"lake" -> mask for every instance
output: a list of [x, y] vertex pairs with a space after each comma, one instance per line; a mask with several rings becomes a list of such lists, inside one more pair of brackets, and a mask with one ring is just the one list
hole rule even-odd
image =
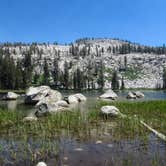
[[[11, 166], [16, 165], [20, 166], [25, 165], [29, 166], [33, 163], [27, 159], [23, 153], [25, 150], [27, 154], [32, 154], [29, 152], [31, 149], [32, 153], [37, 153], [46, 143], [46, 148], [50, 149], [49, 153], [40, 159], [43, 160], [50, 166], [60, 165], [81, 166], [89, 166], [132, 165], [141, 165], [145, 166], [152, 165], [165, 165], [166, 161], [166, 143], [156, 137], [153, 133], [146, 131], [144, 135], [137, 133], [130, 136], [125, 137], [118, 129], [119, 126], [125, 130], [125, 126], [120, 123], [118, 119], [112, 119], [112, 120], [105, 122], [102, 121], [96, 126], [89, 127], [86, 131], [79, 130], [73, 132], [66, 128], [62, 128], [61, 130], [57, 130], [53, 137], [44, 138], [39, 136], [33, 136], [29, 134], [25, 137], [20, 136], [15, 137], [8, 135], [2, 134], [0, 140], [0, 163], [5, 166]], [[13, 111], [24, 112], [25, 116], [34, 111], [34, 106], [28, 106], [23, 104], [23, 99], [16, 101], [0, 101], [0, 108], [4, 111]], [[77, 110], [84, 112], [88, 111], [92, 109], [96, 106], [97, 98], [103, 92], [95, 91], [87, 91], [82, 93], [88, 98], [87, 102], [78, 104], [76, 107]], [[145, 98], [136, 101], [166, 100], [166, 91], [149, 91], [141, 91], [145, 94]], [[119, 91], [117, 93], [120, 101], [127, 101], [126, 96], [128, 91]], [[74, 93], [76, 93], [72, 91], [62, 91], [64, 96]], [[58, 151], [54, 154], [53, 151]], [[15, 155], [17, 159], [13, 157]], [[24, 149], [26, 146], [26, 150]]]
[[[145, 94], [145, 98], [141, 99], [133, 100], [127, 100], [126, 98], [128, 91], [126, 90], [124, 91], [118, 91], [116, 92], [118, 95], [119, 96], [118, 101], [130, 101], [132, 102], [137, 101], [141, 101], [158, 100], [165, 100], [166, 98], [166, 91], [144, 90], [140, 92], [143, 92]], [[32, 111], [33, 111], [34, 107], [32, 106], [24, 105], [24, 100], [22, 99], [15, 101], [0, 101], [0, 108], [11, 111], [17, 110], [15, 111], [23, 111], [28, 113]], [[96, 102], [98, 97], [104, 92], [100, 91], [94, 90], [92, 91], [86, 91], [80, 92], [85, 95], [88, 99], [85, 105], [84, 104], [82, 109], [83, 109], [87, 110], [87, 106], [89, 108], [94, 106]], [[64, 90], [60, 92], [65, 96], [79, 92], [80, 91]], [[2, 93], [0, 96], [1, 97], [2, 97]]]

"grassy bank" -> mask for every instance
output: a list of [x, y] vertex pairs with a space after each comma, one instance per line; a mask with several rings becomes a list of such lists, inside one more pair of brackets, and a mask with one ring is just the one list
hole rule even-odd
[[165, 134], [166, 134], [166, 120], [165, 122], [166, 116], [166, 101], [145, 101], [143, 102], [110, 102], [112, 103], [104, 102], [106, 103], [102, 102], [99, 105], [101, 106], [107, 104], [111, 104], [117, 107], [122, 113], [134, 118], [135, 116], [139, 119], [141, 119], [153, 128]]
[[[52, 134], [63, 129], [67, 130], [73, 133], [80, 132], [84, 132], [84, 131], [88, 132], [91, 128], [100, 127], [100, 124], [103, 123], [116, 122], [117, 126], [117, 129], [122, 137], [129, 137], [137, 133], [141, 135], [143, 130], [139, 123], [134, 117], [137, 116], [138, 119], [141, 119], [152, 127], [161, 132], [166, 134], [166, 103], [165, 101], [157, 101], [135, 102], [108, 102], [98, 101], [94, 108], [89, 109], [86, 113], [82, 112], [79, 110], [75, 110], [67, 112], [57, 113], [57, 114], [42, 118], [40, 118], [37, 122], [25, 123], [22, 121], [24, 114], [20, 112], [10, 112], [2, 110], [0, 112], [0, 125], [1, 129], [0, 133], [8, 133], [16, 135], [16, 132], [19, 136], [22, 132], [27, 135], [46, 135], [51, 137], [55, 135]], [[116, 106], [122, 113], [128, 115], [129, 117], [133, 117], [133, 120], [119, 118], [105, 117], [100, 114], [100, 110], [101, 106], [110, 104]]]

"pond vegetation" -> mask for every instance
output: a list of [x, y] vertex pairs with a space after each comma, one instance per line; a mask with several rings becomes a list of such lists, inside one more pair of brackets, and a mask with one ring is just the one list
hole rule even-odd
[[[144, 143], [146, 149], [146, 144], [148, 144], [150, 131], [140, 124], [140, 119], [147, 123], [153, 128], [154, 128], [166, 135], [166, 110], [165, 112], [166, 105], [166, 101], [154, 101], [132, 102], [123, 101], [115, 102], [102, 101], [98, 101], [95, 106], [90, 108], [85, 112], [83, 112], [78, 109], [66, 112], [59, 113], [38, 119], [38, 122], [23, 122], [23, 118], [25, 115], [25, 113], [20, 111], [19, 112], [15, 111], [11, 112], [6, 110], [0, 110], [0, 133], [1, 137], [0, 146], [0, 161], [1, 165], [9, 164], [13, 164], [19, 165], [23, 164], [29, 165], [33, 165], [39, 161], [42, 160], [46, 161], [52, 158], [55, 160], [57, 165], [63, 162], [60, 156], [63, 150], [61, 139], [71, 139], [78, 140], [83, 143], [93, 142], [95, 144], [97, 140], [101, 140], [106, 143], [113, 142], [127, 141], [138, 140]], [[107, 104], [116, 106], [122, 113], [128, 116], [127, 118], [123, 118], [119, 117], [116, 118], [100, 115], [100, 107]], [[161, 162], [158, 158], [159, 156], [156, 158], [153, 157], [150, 161], [152, 165], [157, 165]], [[126, 158], [123, 162], [125, 163]], [[127, 158], [127, 163], [129, 162]]]

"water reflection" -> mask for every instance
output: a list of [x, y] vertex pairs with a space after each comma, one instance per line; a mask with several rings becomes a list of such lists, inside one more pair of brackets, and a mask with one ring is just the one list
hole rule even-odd
[[8, 101], [7, 103], [6, 101], [7, 107], [7, 109], [12, 111], [15, 110], [16, 110], [18, 102], [17, 104], [17, 101]]
[[[102, 94], [103, 94], [103, 91], [98, 91], [93, 90], [95, 91], [83, 91], [82, 93], [87, 97], [87, 101], [83, 103], [76, 106], [77, 105], [70, 106], [73, 108], [79, 109], [83, 111], [85, 111], [89, 109], [94, 107], [98, 97]], [[7, 109], [12, 111], [14, 110], [21, 111], [19, 110], [25, 111], [23, 110], [28, 111], [29, 107], [31, 109], [33, 108], [30, 106], [24, 105], [23, 98], [20, 99], [16, 101], [4, 101], [0, 100], [0, 108]], [[145, 94], [145, 98], [141, 99], [133, 100], [134, 101], [138, 101], [155, 100], [165, 100], [166, 98], [166, 91], [159, 91], [147, 90], [143, 90], [145, 91], [141, 91]], [[128, 91], [126, 90], [124, 91], [119, 91], [115, 93], [117, 93], [119, 97], [118, 96], [118, 101], [121, 100], [125, 100], [129, 101], [126, 98]], [[69, 91], [62, 91], [60, 92], [64, 95], [62, 96], [67, 96], [71, 94], [77, 93], [78, 92], [67, 90]], [[130, 101], [132, 101], [131, 99]]]

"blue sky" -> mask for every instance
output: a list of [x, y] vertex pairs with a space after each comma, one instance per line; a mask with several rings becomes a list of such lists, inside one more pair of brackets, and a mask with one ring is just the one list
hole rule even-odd
[[166, 4], [166, 0], [95, 0], [0, 0], [0, 42], [12, 41], [11, 42], [15, 41], [30, 42], [34, 41], [41, 42], [52, 42], [56, 41], [60, 43], [68, 43], [73, 41], [78, 38], [87, 37], [105, 37], [126, 39], [135, 42], [148, 45], [161, 45], [166, 42], [166, 12], [165, 8]]

